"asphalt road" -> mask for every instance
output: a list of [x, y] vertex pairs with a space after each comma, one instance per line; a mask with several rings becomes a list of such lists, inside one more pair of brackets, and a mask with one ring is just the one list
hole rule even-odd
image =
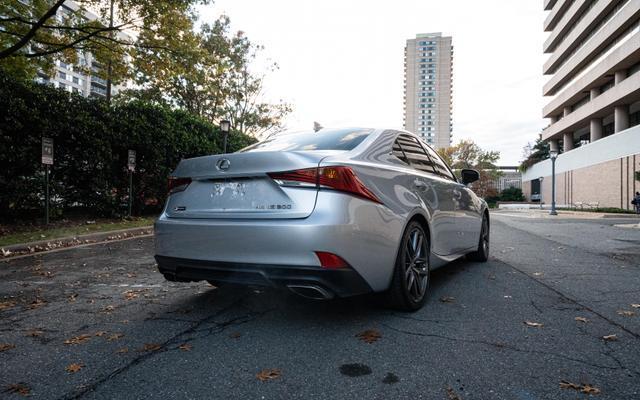
[[[21, 398], [20, 390], [34, 398], [59, 399], [131, 399], [214, 398], [269, 399], [292, 398], [317, 399], [579, 399], [640, 399], [640, 309], [631, 306], [640, 303], [640, 230], [613, 227], [624, 220], [533, 219], [494, 214], [492, 226], [492, 259], [485, 264], [458, 261], [433, 273], [430, 298], [425, 308], [412, 314], [388, 310], [375, 295], [327, 302], [308, 301], [283, 292], [262, 288], [212, 287], [205, 283], [180, 284], [165, 282], [155, 269], [151, 237], [77, 248], [0, 263], [0, 398]], [[271, 369], [275, 378], [261, 382], [256, 375]], [[355, 336], [367, 330], [374, 342], [368, 343]], [[613, 334], [616, 340], [602, 339]]]

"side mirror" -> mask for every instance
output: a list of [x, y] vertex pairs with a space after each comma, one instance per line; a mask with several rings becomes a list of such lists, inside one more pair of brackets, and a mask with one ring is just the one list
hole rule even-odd
[[478, 171], [471, 169], [461, 169], [462, 184], [467, 185], [474, 182], [479, 180], [480, 178]]

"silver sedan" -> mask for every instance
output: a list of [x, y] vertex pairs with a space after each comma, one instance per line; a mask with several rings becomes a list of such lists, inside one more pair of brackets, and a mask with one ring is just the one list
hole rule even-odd
[[427, 296], [431, 271], [464, 255], [473, 260], [486, 262], [489, 251], [489, 215], [486, 204], [466, 186], [479, 178], [475, 170], [461, 170], [461, 183], [435, 151], [419, 137], [405, 131], [353, 128], [281, 134], [231, 154], [205, 156], [181, 161], [169, 179], [169, 196], [162, 214], [155, 224], [156, 258], [160, 272], [170, 281], [208, 281], [215, 285], [226, 282], [282, 287], [309, 298], [324, 299], [384, 291], [393, 307], [415, 311], [423, 305]]

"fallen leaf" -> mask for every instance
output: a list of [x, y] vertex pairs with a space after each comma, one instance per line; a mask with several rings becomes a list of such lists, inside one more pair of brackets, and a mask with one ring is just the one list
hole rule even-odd
[[94, 335], [94, 336], [99, 337], [101, 337], [108, 333], [105, 331], [97, 331]]
[[358, 337], [361, 341], [363, 341], [370, 344], [375, 342], [383, 336], [378, 331], [373, 329], [369, 329], [359, 333], [354, 336]]
[[265, 369], [256, 374], [257, 379], [258, 379], [263, 382], [266, 381], [275, 379], [280, 377], [281, 375], [281, 370], [279, 369]]
[[585, 323], [589, 322], [589, 320], [585, 317], [575, 317], [574, 319], [577, 321]]
[[601, 392], [600, 389], [597, 388], [588, 384], [584, 384], [581, 390], [582, 393], [587, 394], [593, 394], [595, 395], [600, 393]]
[[630, 307], [635, 308], [640, 308], [640, 304], [634, 304], [636, 303], [630, 305], [632, 306]]
[[36, 329], [32, 330], [31, 330], [26, 333], [26, 336], [33, 337], [37, 337], [41, 336], [44, 332], [40, 330], [34, 330]]
[[578, 384], [570, 382], [565, 380], [561, 380], [560, 385], [560, 389], [570, 389], [578, 391], [585, 394], [593, 394], [595, 395], [601, 393], [600, 389], [590, 384]]
[[89, 334], [83, 334], [81, 335], [80, 335], [64, 341], [64, 344], [72, 345], [79, 344], [83, 343], [93, 336]]
[[510, 295], [504, 295], [503, 297], [509, 299], [513, 297]]
[[162, 347], [162, 345], [161, 344], [153, 343], [146, 343], [140, 351], [156, 351], [161, 349]]
[[449, 386], [446, 388], [448, 400], [463, 400], [459, 396], [454, 390], [454, 389]]
[[127, 276], [129, 278], [135, 278], [137, 275], [134, 273], [128, 273]]
[[192, 349], [192, 345], [188, 344], [189, 343], [185, 343], [179, 346], [180, 351], [181, 350], [186, 351], [190, 351]]
[[30, 394], [30, 389], [29, 387], [22, 383], [17, 383], [19, 384], [12, 384], [8, 385], [5, 391], [5, 392], [10, 393], [15, 393], [19, 394], [23, 396], [29, 396]]
[[68, 366], [64, 369], [68, 372], [73, 373], [80, 371], [84, 366], [85, 365], [77, 363], [73, 363]]
[[35, 309], [36, 309], [47, 304], [47, 302], [46, 301], [39, 298], [36, 298], [27, 308], [32, 310]]
[[581, 385], [576, 384], [565, 380], [561, 380], [560, 383], [560, 388], [565, 389], [570, 389], [579, 390], [581, 389]]
[[236, 339], [241, 337], [241, 333], [239, 332], [234, 332], [230, 334], [229, 337], [232, 338]]
[[126, 347], [122, 348], [121, 348], [116, 351], [116, 353], [128, 353], [128, 348]]
[[102, 310], [102, 312], [109, 313], [115, 310], [115, 306], [111, 305], [109, 305], [105, 307]]
[[12, 344], [2, 343], [0, 343], [0, 352], [1, 352], [15, 348], [16, 346]]
[[16, 304], [15, 302], [11, 301], [3, 301], [5, 302], [0, 302], [0, 311], [3, 311], [10, 308], [14, 307]]
[[107, 337], [107, 340], [110, 341], [114, 341], [119, 339], [123, 337], [124, 335], [121, 333], [115, 333]]
[[124, 291], [124, 296], [126, 300], [130, 300], [134, 299], [138, 297], [138, 293], [132, 290], [130, 290], [125, 292]]
[[541, 272], [534, 272], [533, 275], [536, 276], [541, 276], [544, 274]]
[[635, 313], [634, 311], [626, 310], [618, 310], [617, 313], [619, 315], [630, 317], [635, 315]]
[[72, 294], [67, 298], [69, 302], [75, 302], [77, 298], [78, 294]]
[[610, 335], [606, 335], [602, 337], [603, 340], [608, 341], [617, 341], [618, 339], [616, 334], [612, 334]]
[[3, 248], [1, 249], [0, 250], [1, 251], [3, 256], [6, 257], [10, 256], [12, 253], [12, 252]]
[[533, 327], [539, 328], [544, 326], [544, 324], [536, 322], [528, 321], [524, 321], [524, 324], [528, 326]]
[[453, 303], [455, 301], [455, 297], [449, 296], [444, 296], [440, 298], [439, 301], [445, 303]]

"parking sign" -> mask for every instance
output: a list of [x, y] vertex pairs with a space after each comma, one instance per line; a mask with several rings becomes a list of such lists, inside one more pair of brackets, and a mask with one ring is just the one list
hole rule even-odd
[[53, 165], [53, 139], [44, 137], [42, 139], [42, 152], [41, 159], [42, 164], [49, 165]]
[[128, 170], [131, 171], [135, 171], [136, 161], [136, 151], [132, 150], [129, 150], [128, 153]]

